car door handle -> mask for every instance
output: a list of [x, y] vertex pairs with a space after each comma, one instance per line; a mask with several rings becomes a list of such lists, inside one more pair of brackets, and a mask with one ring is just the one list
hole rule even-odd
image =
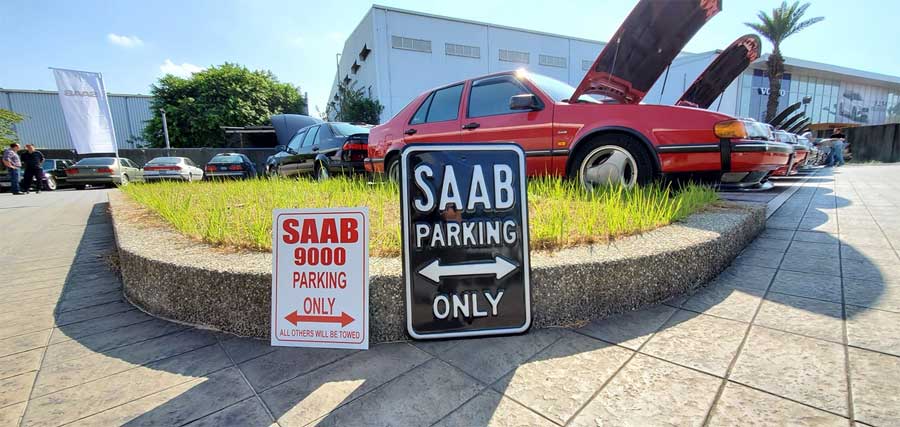
[[477, 128], [480, 127], [480, 124], [476, 122], [471, 122], [462, 126], [462, 129], [472, 130]]
[[409, 135], [413, 135], [418, 132], [417, 131], [417, 130], [413, 128], [410, 128], [404, 132], [404, 134]]

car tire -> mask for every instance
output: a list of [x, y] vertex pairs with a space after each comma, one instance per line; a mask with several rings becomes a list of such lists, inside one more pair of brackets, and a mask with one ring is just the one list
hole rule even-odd
[[58, 187], [57, 183], [54, 177], [51, 176], [47, 178], [46, 182], [42, 183], [42, 189], [45, 191], [55, 191]]
[[400, 179], [400, 163], [399, 156], [392, 156], [386, 165], [385, 170], [387, 177], [390, 182], [399, 183]]
[[331, 175], [326, 165], [321, 162], [317, 163], [315, 175], [318, 181], [325, 181], [330, 179]]
[[128, 175], [123, 174], [118, 185], [118, 186], [123, 187], [129, 185], [130, 181]]
[[582, 145], [577, 151], [569, 172], [570, 178], [576, 179], [585, 189], [590, 190], [599, 186], [620, 183], [628, 188], [638, 185], [646, 185], [654, 180], [653, 165], [649, 155], [640, 142], [626, 135], [605, 135], [593, 139]]

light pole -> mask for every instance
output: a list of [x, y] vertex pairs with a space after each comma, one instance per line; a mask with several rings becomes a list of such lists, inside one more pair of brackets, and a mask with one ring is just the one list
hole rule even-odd
[[167, 151], [167, 155], [169, 154], [170, 146], [169, 136], [168, 132], [165, 109], [161, 108], [159, 110], [161, 114], [164, 135], [165, 147]]

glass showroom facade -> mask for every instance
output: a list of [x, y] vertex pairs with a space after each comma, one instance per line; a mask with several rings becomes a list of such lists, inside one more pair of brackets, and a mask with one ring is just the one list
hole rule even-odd
[[[782, 91], [778, 109], [780, 111], [790, 105], [802, 100], [807, 96], [811, 98], [810, 102], [800, 109], [812, 118], [812, 123], [853, 123], [863, 125], [874, 125], [900, 121], [900, 88], [889, 88], [843, 81], [839, 77], [831, 78], [796, 71], [784, 73], [782, 80]], [[764, 120], [769, 89], [769, 82], [766, 70], [752, 69], [741, 76], [739, 116]]]

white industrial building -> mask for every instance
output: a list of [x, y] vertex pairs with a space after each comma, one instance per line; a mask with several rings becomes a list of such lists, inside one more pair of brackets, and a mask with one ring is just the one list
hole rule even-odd
[[[577, 86], [605, 44], [604, 42], [373, 5], [345, 43], [329, 99], [333, 101], [338, 83], [343, 81], [365, 91], [384, 105], [381, 121], [387, 121], [418, 95], [431, 88], [488, 73], [525, 68]], [[900, 78], [796, 59], [787, 58], [782, 108], [807, 96], [812, 97], [806, 111], [814, 123], [833, 122], [872, 124], [900, 121]], [[765, 112], [765, 93], [768, 89], [764, 56], [749, 67], [710, 108], [732, 115], [761, 119]], [[646, 96], [644, 103], [673, 104], [705, 67], [718, 55], [718, 51], [701, 53], [682, 53]], [[722, 49], [742, 34], [736, 33], [733, 38], [722, 40]]]

